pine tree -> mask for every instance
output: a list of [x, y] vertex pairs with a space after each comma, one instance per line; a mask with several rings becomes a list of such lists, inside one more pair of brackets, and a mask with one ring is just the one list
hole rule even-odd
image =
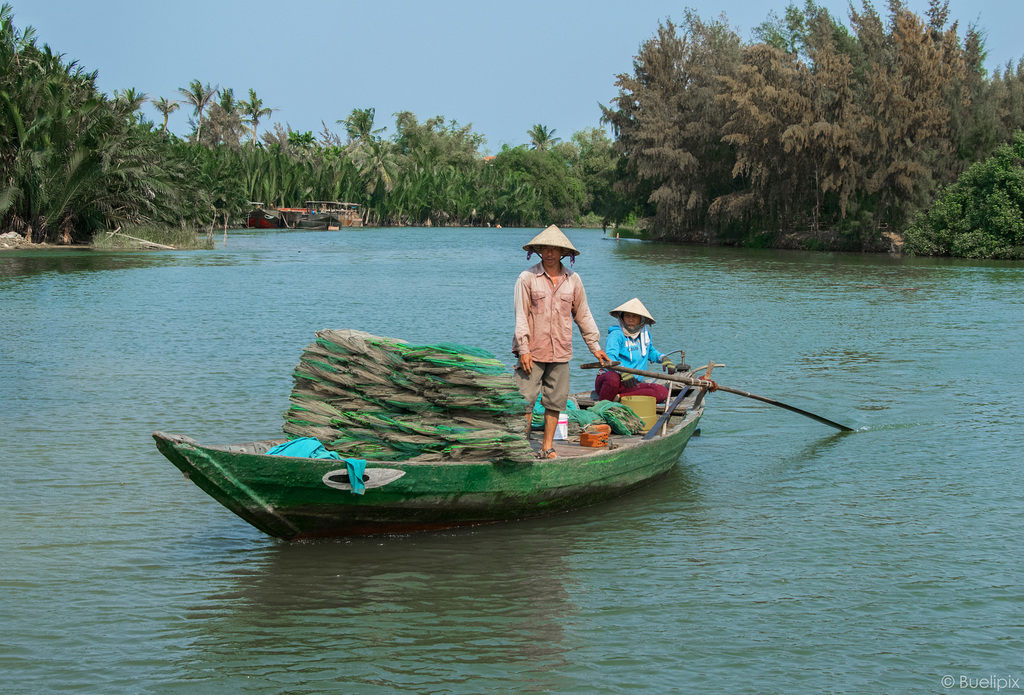
[[726, 116], [714, 98], [721, 90], [719, 78], [733, 74], [739, 63], [741, 40], [726, 24], [724, 18], [707, 24], [692, 12], [687, 12], [685, 25], [680, 33], [671, 21], [660, 24], [654, 37], [643, 43], [634, 61], [633, 74], [619, 74], [616, 82], [619, 92], [612, 109], [604, 108], [604, 116], [617, 134], [616, 150], [624, 159], [632, 178], [632, 191], [644, 195], [644, 203], [654, 207], [651, 222], [655, 235], [687, 239], [702, 239], [707, 225], [707, 209], [713, 200], [732, 187], [732, 156], [729, 148], [719, 138]]

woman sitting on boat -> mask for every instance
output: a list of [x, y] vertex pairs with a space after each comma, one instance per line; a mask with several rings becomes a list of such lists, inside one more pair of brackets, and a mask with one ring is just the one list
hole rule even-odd
[[[647, 369], [649, 362], [661, 363], [663, 370], [671, 374], [675, 372], [675, 365], [653, 346], [650, 328], [656, 322], [646, 308], [637, 297], [608, 312], [619, 321], [608, 328], [605, 350], [610, 360], [619, 362], [621, 366], [633, 369]], [[621, 375], [617, 372], [609, 370], [600, 372], [596, 379], [595, 388], [600, 400], [616, 400], [622, 396], [653, 396], [658, 403], [668, 398], [668, 389], [663, 385], [644, 381], [638, 376], [631, 374]]]

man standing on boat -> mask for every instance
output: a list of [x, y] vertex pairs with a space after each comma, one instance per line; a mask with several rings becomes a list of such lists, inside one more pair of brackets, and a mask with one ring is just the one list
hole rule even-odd
[[569, 361], [572, 356], [572, 321], [575, 321], [588, 348], [600, 362], [610, 361], [601, 347], [599, 330], [587, 304], [583, 283], [578, 274], [564, 267], [560, 260], [568, 255], [573, 262], [579, 252], [557, 226], [551, 225], [524, 246], [528, 260], [535, 251], [542, 261], [522, 272], [516, 282], [514, 291], [515, 325], [513, 352], [518, 358], [515, 376], [517, 386], [527, 402], [527, 427], [529, 432], [533, 406], [539, 393], [544, 411], [544, 433], [539, 458], [556, 458], [553, 441], [559, 413], [565, 410], [569, 391]]

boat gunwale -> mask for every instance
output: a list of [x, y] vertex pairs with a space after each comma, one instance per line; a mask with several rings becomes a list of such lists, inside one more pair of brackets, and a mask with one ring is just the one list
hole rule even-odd
[[[535, 463], [563, 464], [569, 461], [592, 458], [605, 455], [610, 451], [620, 453], [639, 448], [644, 448], [677, 434], [693, 420], [700, 417], [703, 411], [703, 404], [699, 404], [696, 408], [682, 407], [696, 400], [698, 391], [694, 390], [693, 394], [680, 403], [681, 415], [674, 413], [671, 417], [678, 420], [666, 430], [664, 434], [648, 439], [644, 438], [644, 433], [636, 435], [610, 435], [609, 441], [620, 444], [614, 448], [604, 447], [576, 447], [571, 455], [561, 455], [554, 459], [539, 459], [522, 463], [512, 462], [508, 465], [531, 465]], [[201, 443], [189, 436], [156, 431], [154, 437], [158, 435], [172, 442], [230, 454], [299, 461], [306, 462], [309, 458], [265, 454], [266, 450], [289, 440], [285, 438], [264, 439], [234, 444], [207, 445]], [[427, 461], [414, 458], [397, 461], [389, 461], [366, 458], [366, 466], [388, 468], [405, 465], [420, 466], [462, 466], [488, 464], [505, 464], [503, 460], [487, 459]], [[239, 450], [243, 447], [251, 447], [267, 446], [263, 452]], [[565, 443], [556, 442], [559, 446], [572, 447], [573, 443], [561, 440]]]

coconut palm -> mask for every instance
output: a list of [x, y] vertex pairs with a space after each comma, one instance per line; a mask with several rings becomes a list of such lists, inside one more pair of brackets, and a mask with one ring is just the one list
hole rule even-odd
[[135, 113], [142, 97], [130, 89], [108, 100], [95, 87], [96, 73], [87, 73], [46, 46], [38, 47], [32, 31], [19, 32], [12, 26], [10, 5], [0, 5], [0, 223], [0, 231], [16, 231], [32, 241], [60, 241], [66, 243], [87, 237], [98, 229], [138, 218], [152, 210], [154, 189], [160, 187], [152, 144], [157, 141], [137, 126]]
[[252, 136], [252, 142], [255, 147], [258, 137], [258, 125], [261, 119], [268, 117], [276, 110], [268, 107], [264, 107], [263, 102], [257, 95], [254, 89], [249, 88], [249, 99], [240, 101], [239, 106], [247, 123], [251, 124]]
[[169, 115], [175, 111], [180, 107], [180, 102], [173, 100], [169, 100], [162, 96], [160, 99], [151, 99], [151, 102], [163, 117], [162, 132], [166, 133]]
[[349, 150], [349, 154], [361, 177], [364, 182], [366, 194], [372, 196], [377, 188], [378, 184], [382, 185], [386, 193], [390, 193], [393, 188], [398, 169], [396, 156], [393, 150], [393, 144], [384, 140], [374, 140], [367, 142], [361, 142]]
[[220, 98], [218, 104], [226, 112], [232, 113], [236, 111], [240, 108], [240, 102], [234, 98], [233, 88], [225, 88], [220, 90], [219, 89]]
[[377, 135], [383, 132], [386, 128], [374, 130], [375, 109], [371, 107], [366, 109], [354, 109], [346, 119], [337, 121], [337, 123], [345, 125], [349, 144], [357, 143], [363, 141], [368, 141], [375, 140]]
[[148, 98], [147, 94], [138, 92], [135, 88], [129, 88], [124, 90], [114, 90], [114, 95], [115, 101], [126, 107], [129, 113], [133, 114], [139, 110], [141, 106]]
[[193, 105], [197, 119], [197, 124], [196, 143], [200, 142], [203, 112], [209, 104], [218, 90], [217, 86], [212, 88], [208, 82], [205, 86], [198, 80], [193, 80], [190, 84], [188, 88], [179, 88], [178, 92], [184, 96], [187, 101]]
[[151, 213], [165, 181], [156, 163], [155, 139], [147, 136], [148, 131], [137, 127], [134, 114], [140, 99], [137, 93], [122, 94], [109, 101], [96, 91], [93, 74], [83, 74], [30, 43], [20, 46], [17, 79], [0, 91], [4, 114], [15, 127], [14, 138], [7, 138], [0, 159], [0, 222], [34, 241], [69, 243], [84, 238], [105, 227], [134, 222]]
[[561, 141], [560, 138], [554, 137], [555, 129], [549, 129], [545, 126], [541, 124], [536, 124], [526, 133], [530, 136], [533, 149], [544, 151], [553, 145]]

